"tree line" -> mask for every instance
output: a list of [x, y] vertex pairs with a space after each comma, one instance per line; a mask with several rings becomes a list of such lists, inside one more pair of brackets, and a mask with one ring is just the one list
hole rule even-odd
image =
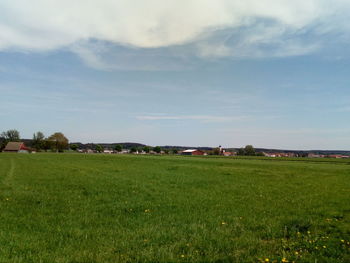
[[[47, 137], [43, 133], [39, 131], [33, 134], [31, 143], [31, 147], [37, 151], [47, 151], [49, 150], [58, 152], [62, 152], [67, 149], [69, 145], [69, 141], [62, 132], [57, 132]], [[8, 142], [19, 142], [21, 139], [19, 131], [13, 129], [2, 132], [0, 136], [1, 140], [0, 147], [1, 152], [6, 146]]]
[[261, 152], [256, 152], [256, 151], [252, 145], [247, 145], [243, 148], [238, 149], [237, 155], [242, 156], [263, 156], [265, 155]]
[[[166, 154], [173, 153], [173, 154], [177, 154], [179, 150], [175, 149], [163, 149], [159, 146], [151, 147], [152, 146], [148, 146], [138, 147], [134, 146], [130, 148], [130, 152], [132, 153], [141, 152], [149, 153], [152, 151], [156, 153], [161, 153], [162, 151]], [[122, 152], [123, 150], [123, 145], [118, 144], [114, 146], [113, 149], [116, 152]], [[100, 153], [104, 151], [104, 147], [101, 145], [97, 144], [95, 147], [95, 150]], [[73, 144], [69, 146], [72, 150], [76, 150], [78, 147], [77, 145]]]
[[[74, 151], [78, 151], [78, 145], [74, 144], [69, 145], [69, 141], [62, 132], [57, 132], [47, 137], [43, 133], [39, 131], [34, 133], [30, 145], [36, 151], [49, 151], [62, 152], [69, 149], [69, 148]], [[21, 140], [19, 131], [14, 129], [5, 131], [0, 134], [0, 152], [3, 150], [8, 142], [18, 142]], [[130, 153], [141, 152], [149, 153], [152, 151], [156, 153], [161, 153], [162, 151], [166, 154], [172, 153], [173, 154], [177, 154], [179, 149], [163, 149], [159, 146], [151, 147], [150, 146], [136, 147], [135, 146], [130, 148]], [[243, 148], [238, 149], [237, 155], [246, 156], [263, 156], [263, 152], [256, 152], [252, 145], [248, 145]], [[220, 155], [221, 153], [219, 148], [215, 148], [212, 150], [206, 152], [210, 155]], [[122, 152], [123, 146], [119, 144], [114, 146], [113, 150], [117, 152]], [[101, 145], [97, 144], [94, 149], [98, 152], [103, 152], [105, 148]]]

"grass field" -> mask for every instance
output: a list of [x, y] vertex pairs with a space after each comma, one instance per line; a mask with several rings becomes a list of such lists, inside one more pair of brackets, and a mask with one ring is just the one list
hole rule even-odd
[[89, 263], [106, 262], [315, 262], [350, 262], [350, 162], [342, 160], [302, 160], [298, 159], [284, 160], [164, 156], [50, 154], [20, 155], [16, 154], [0, 154], [0, 263], [25, 262]]

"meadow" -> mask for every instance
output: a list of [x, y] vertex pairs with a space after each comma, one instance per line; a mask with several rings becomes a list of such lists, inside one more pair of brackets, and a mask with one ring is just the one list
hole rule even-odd
[[57, 154], [8, 154], [0, 153], [0, 263], [45, 263], [184, 262], [350, 262], [350, 161], [325, 159], [321, 161], [310, 159], [223, 158], [168, 156]]

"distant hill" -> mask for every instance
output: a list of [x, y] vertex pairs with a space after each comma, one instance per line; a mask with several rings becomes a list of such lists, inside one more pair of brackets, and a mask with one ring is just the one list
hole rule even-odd
[[173, 149], [182, 150], [191, 149], [208, 150], [212, 150], [215, 148], [211, 147], [203, 147], [187, 146], [171, 146], [167, 145], [165, 146], [159, 146], [163, 149]]

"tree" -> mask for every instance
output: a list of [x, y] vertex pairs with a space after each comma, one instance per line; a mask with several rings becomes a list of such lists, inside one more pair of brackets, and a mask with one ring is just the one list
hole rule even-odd
[[159, 146], [157, 146], [153, 148], [153, 151], [157, 153], [161, 153], [161, 147]]
[[41, 151], [39, 150], [43, 149], [45, 137], [43, 133], [39, 131], [33, 134], [32, 145], [37, 151]]
[[6, 147], [6, 143], [4, 138], [0, 137], [0, 152]]
[[220, 148], [214, 148], [212, 151], [213, 155], [220, 155]]
[[42, 143], [42, 149], [46, 151], [45, 152], [51, 149], [53, 149], [53, 142], [48, 140], [49, 139], [44, 139]]
[[20, 135], [18, 131], [13, 129], [14, 130], [11, 130], [5, 131], [0, 134], [0, 152], [5, 148], [7, 143], [11, 141], [15, 142], [20, 140]]
[[96, 151], [100, 153], [103, 152], [104, 149], [103, 148], [101, 145], [96, 145], [96, 148], [95, 146]]
[[149, 153], [151, 149], [150, 148], [149, 146], [144, 146], [143, 149], [144, 152]]
[[244, 149], [244, 154], [248, 156], [255, 156], [256, 154], [254, 147], [251, 145], [246, 145]]
[[240, 148], [237, 153], [237, 155], [241, 156], [245, 155], [245, 152], [243, 148]]
[[178, 150], [177, 149], [173, 149], [172, 153], [173, 151], [173, 154], [178, 154]]
[[132, 147], [130, 150], [131, 153], [133, 153], [137, 152], [137, 148], [136, 147]]
[[18, 131], [14, 129], [10, 130], [7, 131], [3, 132], [2, 131], [1, 137], [3, 137], [4, 138], [6, 142], [11, 142], [9, 141], [15, 142], [20, 140], [20, 136], [19, 131]]
[[74, 151], [77, 151], [78, 147], [78, 145], [76, 144], [72, 144], [71, 146], [70, 144], [70, 149]]
[[122, 150], [122, 146], [118, 144], [119, 145], [115, 145], [114, 150], [117, 152], [121, 152]]
[[57, 152], [62, 152], [66, 149], [68, 148], [68, 143], [69, 143], [68, 139], [64, 136], [64, 134], [60, 132], [57, 132], [53, 134], [47, 139], [50, 143], [51, 141], [51, 149], [56, 151]]

